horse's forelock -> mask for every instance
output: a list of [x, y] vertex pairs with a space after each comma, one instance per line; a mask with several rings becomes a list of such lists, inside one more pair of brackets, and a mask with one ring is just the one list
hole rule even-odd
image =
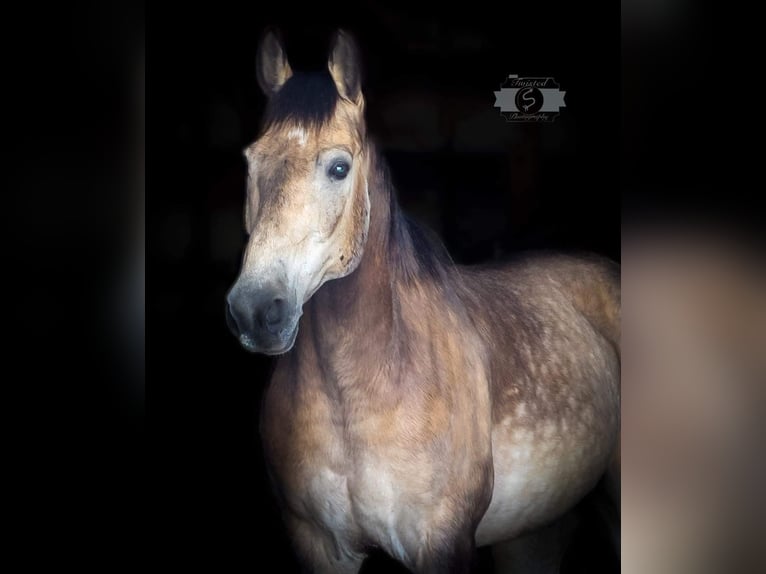
[[338, 102], [340, 98], [336, 87], [328, 71], [307, 73], [297, 72], [269, 99], [264, 119], [264, 130], [287, 125], [300, 126], [309, 129], [319, 129], [326, 125], [332, 119]]

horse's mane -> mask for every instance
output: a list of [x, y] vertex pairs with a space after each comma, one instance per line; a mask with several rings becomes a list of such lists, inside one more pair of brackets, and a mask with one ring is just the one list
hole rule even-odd
[[389, 197], [389, 253], [391, 266], [407, 281], [424, 274], [434, 278], [443, 277], [446, 270], [455, 266], [445, 246], [435, 232], [416, 221], [402, 210], [398, 202], [396, 190], [391, 181], [389, 169], [385, 161], [376, 150], [374, 154], [376, 157], [373, 168], [376, 172], [377, 183]]

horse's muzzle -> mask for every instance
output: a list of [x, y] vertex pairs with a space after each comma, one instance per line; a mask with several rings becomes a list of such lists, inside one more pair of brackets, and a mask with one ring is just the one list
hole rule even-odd
[[228, 327], [244, 348], [249, 351], [273, 355], [289, 351], [293, 344], [297, 333], [297, 317], [299, 313], [296, 306], [284, 292], [284, 290], [271, 288], [254, 290], [235, 285], [227, 295], [226, 318]]

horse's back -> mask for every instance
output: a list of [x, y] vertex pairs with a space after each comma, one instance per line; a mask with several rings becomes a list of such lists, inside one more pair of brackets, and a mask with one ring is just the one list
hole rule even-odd
[[619, 269], [616, 264], [597, 257], [543, 254], [525, 257], [504, 265], [461, 269], [465, 304], [489, 351], [493, 424], [493, 453], [495, 472], [494, 498], [476, 534], [479, 544], [490, 544], [547, 523], [565, 512], [592, 488], [605, 469], [616, 442], [619, 428]]
[[505, 332], [533, 327], [535, 320], [545, 321], [561, 314], [567, 308], [574, 308], [588, 320], [600, 334], [619, 350], [620, 322], [620, 276], [619, 265], [608, 259], [591, 254], [569, 255], [550, 253], [528, 253], [507, 262], [481, 266], [461, 267], [460, 271], [464, 281], [465, 301], [476, 317], [481, 317], [487, 310], [496, 320], [484, 334], [496, 335], [498, 330]]

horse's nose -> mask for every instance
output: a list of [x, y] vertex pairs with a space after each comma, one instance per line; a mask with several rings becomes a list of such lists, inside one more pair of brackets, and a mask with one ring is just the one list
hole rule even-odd
[[284, 299], [279, 297], [269, 297], [263, 301], [259, 307], [256, 307], [256, 319], [260, 326], [265, 329], [270, 333], [274, 335], [278, 334], [284, 325], [287, 316], [286, 309], [286, 304]]
[[236, 338], [244, 336], [252, 338], [258, 336], [259, 332], [271, 335], [279, 335], [287, 322], [289, 317], [287, 301], [276, 290], [268, 289], [257, 292], [236, 289], [231, 291], [227, 298], [226, 313], [226, 320], [229, 328]]

